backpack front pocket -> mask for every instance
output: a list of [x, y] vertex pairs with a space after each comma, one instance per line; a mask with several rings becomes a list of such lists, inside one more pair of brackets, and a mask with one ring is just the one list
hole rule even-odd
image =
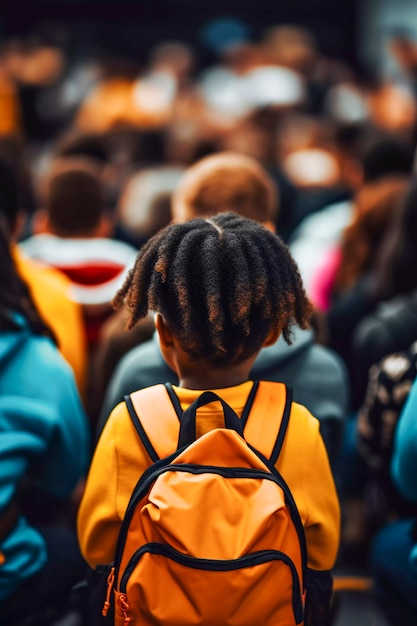
[[115, 593], [115, 626], [123, 626], [127, 623], [142, 625], [184, 626], [200, 624], [207, 626], [278, 626], [302, 624], [303, 616], [303, 600], [296, 567], [287, 555], [276, 550], [264, 550], [248, 554], [233, 560], [201, 559], [183, 554], [164, 544], [151, 543], [143, 546], [133, 554], [120, 580], [120, 584]]

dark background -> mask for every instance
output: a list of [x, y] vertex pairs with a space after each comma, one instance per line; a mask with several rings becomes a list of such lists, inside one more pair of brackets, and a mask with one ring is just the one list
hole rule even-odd
[[294, 23], [306, 26], [315, 33], [321, 52], [347, 61], [355, 67], [357, 63], [357, 32], [359, 0], [278, 0], [86, 0], [3, 0], [0, 26], [3, 38], [37, 33], [44, 37], [57, 40], [64, 39], [66, 44], [90, 50], [99, 45], [115, 52], [142, 57], [156, 44], [164, 40], [176, 39], [193, 44], [196, 48], [201, 47], [201, 32], [204, 25], [215, 18], [224, 17], [236, 17], [247, 24], [255, 40], [266, 27], [280, 23]]

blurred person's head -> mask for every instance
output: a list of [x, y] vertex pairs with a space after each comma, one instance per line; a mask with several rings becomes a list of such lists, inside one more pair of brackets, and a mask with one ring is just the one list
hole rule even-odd
[[130, 240], [140, 247], [152, 236], [171, 221], [171, 202], [172, 196], [183, 170], [175, 167], [158, 167], [154, 168], [148, 168], [133, 173], [128, 179], [121, 192], [118, 205], [118, 218], [119, 224]]
[[292, 183], [298, 188], [326, 188], [335, 187], [342, 183], [343, 171], [340, 164], [334, 124], [327, 120], [323, 120], [310, 115], [304, 115], [297, 113], [293, 113], [284, 117], [278, 126], [277, 141], [277, 157], [279, 165]]
[[349, 124], [338, 126], [336, 133], [336, 140], [344, 178], [351, 189], [355, 191], [361, 189], [364, 185], [389, 175], [411, 175], [414, 151], [413, 141], [400, 136], [383, 132], [366, 123], [359, 124]]
[[344, 230], [341, 241], [341, 262], [335, 278], [335, 292], [340, 293], [352, 287], [360, 277], [375, 266], [375, 262], [379, 251], [397, 218], [410, 179], [405, 176], [387, 176], [367, 185], [359, 191], [355, 198], [354, 216], [350, 225]]
[[206, 217], [225, 212], [233, 212], [250, 219], [272, 226], [276, 221], [276, 217], [278, 210], [278, 195], [276, 186], [264, 169], [256, 160], [251, 157], [231, 152], [221, 152], [216, 154], [205, 157], [186, 170], [179, 183], [173, 197], [172, 214], [174, 222], [183, 222], [196, 217]]
[[237, 50], [249, 43], [251, 39], [251, 34], [249, 26], [243, 21], [236, 18], [225, 18], [221, 17], [213, 20], [204, 25], [201, 35], [202, 45], [214, 55], [221, 57], [234, 50]]
[[266, 125], [262, 124], [256, 116], [252, 115], [246, 117], [240, 121], [231, 129], [224, 133], [221, 142], [224, 150], [250, 156], [261, 163], [274, 165], [275, 161], [276, 153], [275, 145], [276, 143], [274, 131]]
[[359, 156], [362, 166], [364, 182], [370, 182], [391, 174], [400, 174], [409, 175], [412, 169], [414, 154], [414, 148], [411, 142], [396, 135], [391, 135], [379, 135], [374, 138], [364, 142], [363, 146], [359, 151]]
[[417, 106], [414, 93], [410, 87], [388, 83], [377, 86], [369, 91], [367, 101], [371, 120], [375, 126], [389, 132], [400, 132], [405, 133], [414, 129], [417, 121]]
[[61, 47], [53, 44], [45, 43], [29, 38], [25, 39], [21, 38], [7, 40], [3, 45], [2, 54], [3, 64], [8, 74], [18, 83], [25, 86], [46, 87], [58, 81], [65, 69], [66, 63], [65, 53]]
[[407, 293], [417, 288], [417, 274], [415, 270], [417, 263], [417, 178], [413, 176], [403, 196], [401, 204], [378, 256], [377, 273], [375, 284], [375, 294], [378, 298], [387, 299], [399, 294]]
[[111, 227], [107, 219], [105, 208], [104, 196], [99, 171], [95, 163], [89, 160], [81, 159], [64, 159], [53, 162], [50, 170], [44, 179], [40, 189], [40, 198], [43, 210], [38, 211], [35, 221], [34, 230], [38, 232], [48, 232], [59, 237], [91, 237], [108, 235]]
[[157, 46], [151, 51], [150, 62], [151, 71], [162, 72], [166, 72], [170, 74], [181, 84], [189, 78], [193, 70], [195, 62], [195, 54], [191, 47], [179, 41], [167, 41]]
[[281, 25], [271, 27], [264, 33], [263, 40], [263, 49], [267, 60], [274, 64], [290, 68], [303, 74], [310, 69], [316, 58], [317, 52], [315, 39], [311, 31], [298, 25]]

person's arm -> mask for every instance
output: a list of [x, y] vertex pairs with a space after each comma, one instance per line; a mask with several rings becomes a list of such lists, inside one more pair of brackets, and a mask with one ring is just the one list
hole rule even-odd
[[92, 568], [112, 562], [120, 528], [132, 492], [141, 475], [149, 465], [150, 461], [141, 443], [129, 416], [124, 402], [121, 402], [112, 412], [99, 438], [89, 471], [84, 492], [78, 512], [77, 529], [81, 552]]
[[282, 474], [292, 493], [304, 525], [308, 555], [308, 568], [321, 571], [330, 570], [334, 565], [338, 552], [340, 533], [340, 507], [327, 452], [319, 430], [319, 421], [303, 406], [293, 403], [289, 425], [281, 454], [276, 467]]
[[288, 438], [285, 452], [287, 459], [289, 472], [286, 478], [284, 474], [285, 465], [282, 466], [283, 473], [297, 503], [304, 527], [307, 547], [308, 565], [306, 576], [306, 607], [305, 622], [306, 626], [327, 626], [332, 592], [332, 578], [331, 571], [335, 563], [338, 551], [340, 532], [340, 510], [338, 498], [325, 446], [319, 431], [319, 423], [304, 406], [294, 405], [290, 420], [291, 428], [287, 432]]
[[335, 563], [338, 551], [340, 536], [340, 510], [338, 498], [326, 450], [321, 435], [317, 432], [315, 444], [311, 451], [310, 464], [310, 470], [304, 475], [303, 486], [308, 502], [308, 515], [305, 525], [305, 531], [308, 550], [308, 567], [313, 570], [331, 570]]
[[52, 418], [45, 421], [49, 430], [45, 454], [41, 458], [36, 469], [36, 476], [39, 487], [54, 496], [65, 499], [73, 490], [81, 479], [85, 478], [90, 458], [90, 432], [88, 420], [82, 405], [73, 374], [68, 363], [63, 363], [60, 354], [53, 352], [51, 346], [50, 364], [53, 368], [52, 356], [56, 361], [54, 371], [54, 379], [52, 383], [46, 379], [44, 385], [53, 384], [55, 401], [51, 410]]

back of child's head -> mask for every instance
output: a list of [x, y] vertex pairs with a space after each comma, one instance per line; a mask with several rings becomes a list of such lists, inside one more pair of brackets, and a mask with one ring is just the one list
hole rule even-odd
[[184, 351], [192, 358], [220, 368], [238, 363], [256, 354], [270, 335], [282, 333], [285, 340], [291, 344], [291, 328], [294, 323], [303, 328], [307, 328], [312, 311], [296, 265], [283, 241], [260, 224], [232, 213], [225, 213], [206, 219], [199, 218], [180, 224], [172, 224], [153, 236], [139, 252], [135, 265], [115, 299], [114, 304], [119, 307], [125, 302], [128, 313], [127, 326], [131, 328], [150, 311], [161, 313]]
[[99, 227], [105, 211], [104, 195], [98, 169], [93, 161], [86, 159], [74, 159], [59, 160], [53, 165], [44, 183], [42, 200], [48, 217], [49, 228], [56, 236], [68, 237], [88, 236], [94, 234]]
[[276, 185], [261, 165], [253, 158], [242, 154], [231, 152], [221, 152], [216, 154], [205, 157], [187, 169], [179, 183], [173, 198], [172, 212], [174, 221], [181, 222], [198, 217], [212, 216], [224, 212], [234, 212], [244, 217], [264, 223], [270, 222], [275, 224], [278, 210], [278, 197]]

